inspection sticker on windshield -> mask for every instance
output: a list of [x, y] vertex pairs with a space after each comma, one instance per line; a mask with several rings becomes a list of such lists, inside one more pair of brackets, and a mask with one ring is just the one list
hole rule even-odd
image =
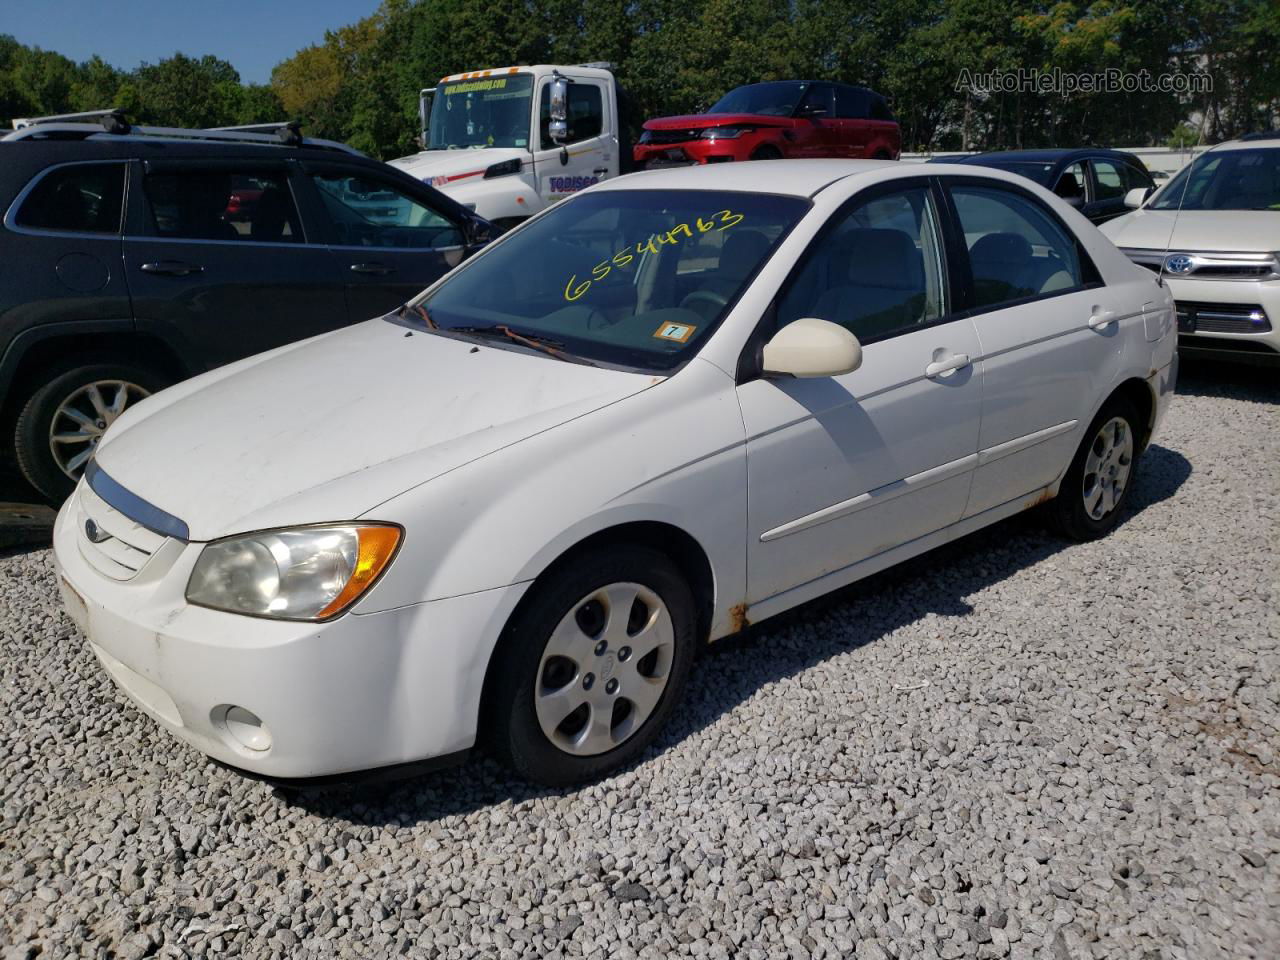
[[681, 343], [687, 342], [695, 331], [696, 327], [691, 325], [678, 323], [664, 323], [653, 333], [654, 337]]

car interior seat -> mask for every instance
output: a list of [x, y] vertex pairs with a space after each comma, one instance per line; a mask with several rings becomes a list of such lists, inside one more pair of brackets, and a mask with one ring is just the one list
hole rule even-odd
[[844, 283], [823, 292], [817, 301], [816, 312], [819, 317], [845, 326], [861, 339], [868, 339], [920, 322], [924, 311], [926, 286], [921, 252], [908, 234], [900, 230], [877, 228], [854, 228], [838, 241], [833, 250], [829, 276], [839, 278], [843, 272]]
[[251, 239], [262, 242], [279, 242], [285, 238], [285, 226], [290, 226], [289, 240], [298, 240], [297, 231], [290, 222], [290, 202], [282, 190], [274, 186], [268, 186], [262, 193], [254, 209], [250, 230]]

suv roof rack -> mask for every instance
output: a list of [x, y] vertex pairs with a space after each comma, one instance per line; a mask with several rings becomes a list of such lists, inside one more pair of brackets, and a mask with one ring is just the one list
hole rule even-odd
[[[175, 140], [225, 142], [324, 149], [360, 156], [364, 154], [348, 145], [325, 139], [303, 138], [299, 124], [292, 121], [234, 127], [203, 129], [132, 125], [119, 109], [16, 120], [14, 131], [0, 137], [4, 141], [47, 139], [89, 139], [103, 137], [153, 138]], [[98, 123], [84, 122], [96, 118]]]

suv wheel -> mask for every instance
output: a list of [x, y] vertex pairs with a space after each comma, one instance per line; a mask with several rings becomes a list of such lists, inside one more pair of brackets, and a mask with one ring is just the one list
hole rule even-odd
[[69, 495], [105, 431], [126, 409], [167, 384], [167, 379], [155, 371], [136, 365], [121, 363], [100, 363], [77, 366], [59, 373], [32, 394], [18, 416], [15, 433], [15, 450], [20, 469], [28, 481], [51, 502], [60, 503]]

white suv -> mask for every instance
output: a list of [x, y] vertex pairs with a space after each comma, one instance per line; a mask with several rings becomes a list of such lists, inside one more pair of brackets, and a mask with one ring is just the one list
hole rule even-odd
[[1136, 210], [1099, 228], [1133, 261], [1156, 272], [1162, 268], [1177, 303], [1179, 348], [1186, 352], [1261, 363], [1280, 363], [1280, 228], [1280, 134], [1256, 134], [1217, 146], [1199, 157], [1144, 203], [1138, 190], [1125, 199]]

